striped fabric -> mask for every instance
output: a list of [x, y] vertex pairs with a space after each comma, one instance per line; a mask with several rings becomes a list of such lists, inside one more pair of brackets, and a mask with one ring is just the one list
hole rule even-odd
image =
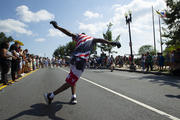
[[[82, 52], [82, 50], [78, 52], [77, 51], [75, 55], [74, 53], [74, 55], [82, 58], [87, 60], [90, 54], [91, 50], [89, 47], [90, 47], [90, 45], [86, 45], [92, 42], [89, 42], [93, 40], [93, 37], [88, 36], [83, 34], [78, 34], [75, 40], [77, 43], [76, 44], [76, 48], [74, 49], [78, 51], [78, 49], [84, 48]], [[84, 47], [84, 46], [88, 46], [88, 47]]]

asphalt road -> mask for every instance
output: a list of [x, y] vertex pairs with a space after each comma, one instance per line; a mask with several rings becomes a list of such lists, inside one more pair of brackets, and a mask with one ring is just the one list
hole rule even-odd
[[160, 76], [148, 74], [137, 73], [116, 71], [112, 72], [108, 70], [87, 70], [83, 73], [82, 78], [78, 81], [77, 86], [77, 92], [78, 104], [74, 105], [68, 104], [71, 97], [71, 93], [70, 89], [56, 96], [52, 105], [46, 105], [43, 96], [44, 93], [52, 91], [64, 83], [64, 81], [67, 75], [68, 68], [47, 68], [45, 69], [40, 69], [12, 85], [5, 88], [0, 92], [0, 120], [47, 120], [51, 119], [56, 120], [172, 120], [170, 119], [177, 120], [180, 118], [180, 78], [176, 77], [164, 76]]

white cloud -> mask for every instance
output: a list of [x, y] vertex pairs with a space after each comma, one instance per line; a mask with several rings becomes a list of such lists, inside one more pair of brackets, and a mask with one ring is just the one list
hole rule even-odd
[[148, 13], [146, 14], [144, 14], [143, 17], [137, 17], [134, 21], [132, 25], [134, 26], [132, 26], [135, 30], [135, 31], [143, 33], [145, 31], [153, 30], [152, 29], [152, 15]]
[[[155, 9], [164, 9], [165, 7], [165, 2], [162, 0], [147, 1], [145, 0], [133, 0], [132, 2], [126, 5], [117, 5], [113, 6], [114, 8], [115, 14], [113, 18], [111, 19], [112, 21], [118, 28], [123, 29], [127, 29], [126, 32], [122, 33], [121, 42], [122, 40], [122, 47], [123, 51], [120, 52], [124, 53], [122, 54], [129, 53], [129, 41], [128, 30], [128, 26], [125, 26], [125, 20], [124, 13], [130, 10], [132, 11], [132, 15], [131, 32], [133, 48], [133, 52], [134, 50], [137, 55], [138, 51], [138, 50], [141, 46], [146, 44], [153, 45], [152, 18], [152, 9], [151, 11], [152, 5], [153, 5]], [[155, 18], [156, 36], [156, 44], [159, 44], [158, 43], [159, 35], [158, 26], [158, 22], [156, 14], [155, 13]], [[159, 49], [160, 44], [159, 46], [157, 45], [158, 49]]]
[[54, 15], [53, 14], [48, 12], [48, 11], [43, 9], [36, 12], [34, 12], [30, 11], [28, 7], [24, 5], [22, 5], [16, 8], [17, 14], [20, 18], [22, 21], [29, 22], [36, 22], [48, 20], [54, 19]]
[[89, 19], [93, 18], [97, 18], [103, 16], [98, 13], [94, 13], [90, 11], [86, 11], [84, 14], [84, 16], [89, 18]]
[[113, 5], [113, 9], [114, 8], [116, 12], [120, 12], [124, 14], [126, 11], [131, 10], [134, 12], [140, 11], [148, 8], [151, 8], [154, 3], [153, 1], [138, 0], [132, 0], [132, 2], [130, 2], [130, 3], [126, 5], [122, 5], [118, 4]]
[[58, 36], [59, 37], [64, 37], [65, 35], [61, 32], [59, 30], [50, 28], [49, 31], [48, 36], [54, 37]]
[[8, 19], [4, 20], [0, 20], [0, 32], [10, 33], [14, 32], [22, 34], [31, 35], [32, 35], [32, 31], [26, 29], [28, 26], [25, 24], [17, 20], [11, 19]]
[[[129, 38], [128, 27], [125, 22], [125, 15], [124, 17], [125, 12], [129, 11], [130, 10], [132, 11], [132, 15], [131, 32], [133, 48], [133, 51], [138, 52], [138, 50], [141, 46], [146, 44], [153, 45], [153, 38], [152, 19], [152, 11], [151, 9], [153, 4], [154, 9], [158, 9], [162, 10], [166, 8], [165, 1], [163, 0], [133, 0], [128, 4], [124, 5], [118, 4], [113, 5], [112, 8], [112, 17], [105, 21], [89, 23], [85, 23], [81, 22], [79, 24], [79, 29], [81, 30], [85, 30], [98, 36], [102, 36], [103, 30], [104, 32], [107, 28], [106, 26], [110, 21], [113, 25], [112, 30], [113, 34], [113, 38], [120, 34], [121, 36], [120, 41], [122, 45], [121, 49], [117, 50], [121, 55], [130, 53], [129, 44]], [[156, 13], [154, 13], [155, 15], [156, 38], [157, 49], [160, 49], [160, 45], [158, 45], [159, 35], [158, 21]]]
[[164, 9], [166, 5], [165, 4], [164, 0], [156, 0], [152, 1], [140, 0], [132, 0], [132, 2], [128, 3], [130, 4], [124, 5], [116, 4], [111, 7], [114, 9], [115, 13], [114, 17], [112, 18], [112, 22], [114, 23], [118, 23], [119, 21], [123, 19], [124, 21], [125, 17], [124, 19], [125, 12], [126, 14], [129, 10], [132, 11], [133, 18], [134, 16], [138, 16], [136, 17], [141, 16], [139, 17], [144, 18], [144, 14], [148, 14], [147, 13], [151, 15], [151, 9], [153, 5], [155, 7], [153, 8], [160, 9]]
[[84, 30], [84, 31], [89, 33], [93, 35], [101, 31], [103, 31], [107, 24], [108, 23], [101, 22], [93, 24], [85, 24], [80, 22], [79, 24], [79, 28], [80, 30]]
[[38, 38], [34, 40], [37, 42], [44, 42], [46, 40], [43, 38]]
[[[123, 51], [120, 52], [124, 54], [127, 53], [129, 53], [129, 44], [128, 27], [129, 26], [125, 25], [125, 20], [124, 13], [130, 10], [132, 11], [132, 15], [131, 32], [133, 48], [133, 52], [134, 50], [136, 54], [138, 53], [138, 49], [143, 45], [147, 44], [151, 45], [155, 44], [153, 43], [152, 16], [152, 4], [155, 9], [165, 9], [166, 7], [165, 2], [162, 0], [155, 0], [151, 1], [143, 0], [133, 0], [133, 1], [126, 5], [115, 5], [113, 6], [114, 12], [115, 12], [113, 17], [110, 21], [115, 24], [115, 28], [123, 29], [125, 30], [126, 28], [126, 32], [121, 31], [120, 33], [122, 33], [121, 39], [122, 43], [122, 47]], [[155, 14], [155, 18], [156, 36], [156, 44], [158, 44], [159, 35], [158, 26], [158, 22], [156, 12]], [[157, 45], [158, 50], [159, 48], [159, 46], [161, 45]]]

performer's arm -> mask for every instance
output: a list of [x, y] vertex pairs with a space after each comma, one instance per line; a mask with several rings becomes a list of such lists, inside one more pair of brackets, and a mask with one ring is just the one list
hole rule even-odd
[[59, 30], [65, 34], [70, 37], [76, 37], [76, 35], [61, 27], [57, 25], [58, 24], [54, 21], [51, 21], [50, 24], [52, 24], [54, 27], [55, 28]]
[[119, 49], [121, 46], [122, 45], [118, 42], [111, 42], [107, 40], [99, 38], [94, 38], [93, 41], [95, 43], [102, 43], [109, 44], [113, 46], [117, 46]]

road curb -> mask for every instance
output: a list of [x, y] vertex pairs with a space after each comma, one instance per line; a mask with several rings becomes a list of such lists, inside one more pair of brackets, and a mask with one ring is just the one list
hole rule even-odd
[[164, 75], [171, 76], [171, 74], [169, 73], [156, 72], [152, 72], [138, 71], [133, 71], [126, 69], [119, 69], [115, 68], [114, 70], [121, 71], [133, 72], [147, 74], [151, 74], [160, 75]]
[[[9, 82], [13, 84], [13, 83], [17, 82], [26, 77], [30, 75], [40, 69], [36, 69], [36, 70], [30, 72], [23, 76], [19, 78], [15, 81], [9, 80]], [[0, 90], [1, 90], [9, 85], [3, 85], [1, 82], [0, 86]]]

